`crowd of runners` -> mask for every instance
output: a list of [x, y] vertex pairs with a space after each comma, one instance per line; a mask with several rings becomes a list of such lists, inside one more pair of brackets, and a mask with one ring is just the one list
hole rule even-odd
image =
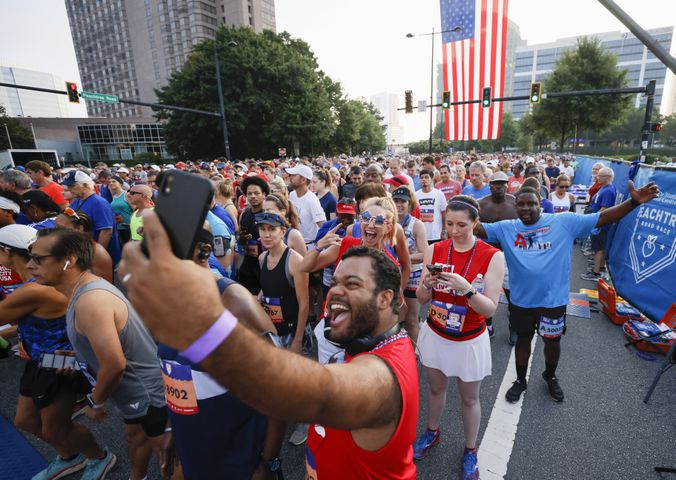
[[[660, 193], [653, 183], [636, 190], [630, 182], [628, 199], [617, 205], [612, 170], [596, 164], [586, 198], [571, 194], [576, 165], [573, 158], [551, 156], [454, 154], [445, 156], [329, 157], [228, 162], [224, 159], [164, 165], [105, 165], [59, 169], [38, 160], [0, 173], [0, 322], [18, 326], [17, 354], [25, 359], [14, 422], [17, 428], [49, 443], [58, 455], [34, 480], [56, 480], [84, 469], [81, 479], [103, 479], [123, 453], [110, 451], [76, 417], [82, 413], [94, 422], [106, 422], [109, 407], [121, 413], [133, 480], [146, 479], [151, 458], [156, 458], [164, 478], [282, 479], [285, 466], [280, 452], [285, 439], [306, 449], [306, 479], [414, 479], [417, 466], [441, 440], [440, 426], [449, 379], [456, 378], [460, 400], [465, 449], [457, 455], [464, 479], [478, 479], [477, 444], [481, 415], [479, 387], [492, 370], [491, 339], [499, 336], [515, 346], [515, 380], [505, 398], [517, 403], [527, 387], [526, 374], [534, 334], [544, 339], [545, 371], [541, 373], [553, 401], [561, 402], [565, 394], [556, 374], [566, 322], [572, 245], [589, 237], [590, 268], [582, 277], [593, 282], [603, 275], [608, 226]], [[190, 261], [177, 260], [154, 209], [160, 186], [174, 168], [211, 180], [214, 195]], [[509, 325], [497, 326], [491, 322], [503, 291], [509, 306]], [[429, 380], [429, 392], [419, 391], [418, 362]], [[418, 418], [420, 394], [428, 400], [427, 418]], [[9, 354], [13, 345], [0, 337], [0, 354]], [[145, 240], [150, 256], [142, 253], [140, 240]]]

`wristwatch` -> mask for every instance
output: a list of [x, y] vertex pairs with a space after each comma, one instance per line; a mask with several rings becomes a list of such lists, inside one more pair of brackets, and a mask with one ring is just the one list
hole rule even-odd
[[86, 395], [86, 401], [88, 406], [93, 409], [100, 409], [104, 407], [105, 405], [104, 403], [98, 404], [95, 403], [92, 396], [92, 393], [90, 393]]
[[281, 459], [278, 457], [276, 457], [272, 459], [267, 461], [264, 460], [264, 465], [266, 469], [270, 472], [274, 473], [280, 471], [281, 467]]
[[477, 292], [474, 286], [470, 286], [469, 290], [468, 291], [464, 293], [464, 295], [468, 300], [472, 298]]

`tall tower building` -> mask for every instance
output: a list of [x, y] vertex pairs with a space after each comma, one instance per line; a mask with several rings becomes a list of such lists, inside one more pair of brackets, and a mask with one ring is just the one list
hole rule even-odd
[[[190, 53], [193, 46], [206, 39], [213, 39], [220, 25], [237, 26], [249, 26], [259, 32], [266, 29], [276, 30], [274, 0], [66, 0], [67, 12], [84, 90], [117, 95], [128, 99], [151, 102], [157, 101], [154, 90], [165, 85], [173, 72], [181, 68]], [[124, 104], [88, 102], [87, 107], [90, 116], [122, 117], [137, 117], [151, 114], [150, 109]]]
[[385, 133], [387, 145], [396, 145], [404, 143], [404, 127], [399, 122], [399, 113], [397, 109], [399, 104], [399, 99], [398, 95], [393, 93], [381, 92], [370, 97], [370, 101], [373, 105], [380, 113], [383, 118], [380, 124], [386, 128]]

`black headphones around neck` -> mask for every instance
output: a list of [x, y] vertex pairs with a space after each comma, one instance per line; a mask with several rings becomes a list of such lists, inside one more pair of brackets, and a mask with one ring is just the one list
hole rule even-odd
[[369, 335], [360, 335], [352, 339], [346, 344], [341, 344], [329, 339], [330, 327], [327, 319], [326, 321], [324, 331], [325, 338], [330, 342], [344, 348], [347, 354], [352, 357], [358, 354], [368, 352], [377, 346], [381, 342], [386, 339], [399, 333], [401, 329], [400, 323], [397, 323], [392, 327], [382, 334], [375, 338]]

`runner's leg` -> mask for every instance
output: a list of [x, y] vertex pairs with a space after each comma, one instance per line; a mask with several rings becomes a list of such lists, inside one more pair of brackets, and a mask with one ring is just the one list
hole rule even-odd
[[142, 480], [147, 474], [149, 462], [152, 452], [152, 448], [150, 443], [140, 424], [125, 424], [125, 435], [127, 442], [129, 456], [131, 465], [131, 480]]
[[419, 302], [414, 298], [405, 298], [406, 308], [404, 319], [404, 325], [410, 338], [411, 338], [415, 344], [417, 341], [419, 330], [419, 319], [418, 319], [420, 308]]
[[428, 430], [436, 430], [440, 427], [441, 416], [445, 405], [448, 386], [448, 378], [444, 373], [437, 369], [426, 367], [430, 386], [429, 403]]
[[481, 381], [469, 382], [465, 382], [458, 378], [457, 383], [458, 388], [462, 404], [461, 406], [462, 416], [465, 438], [465, 447], [469, 449], [475, 449], [481, 418], [481, 407], [479, 399]]

